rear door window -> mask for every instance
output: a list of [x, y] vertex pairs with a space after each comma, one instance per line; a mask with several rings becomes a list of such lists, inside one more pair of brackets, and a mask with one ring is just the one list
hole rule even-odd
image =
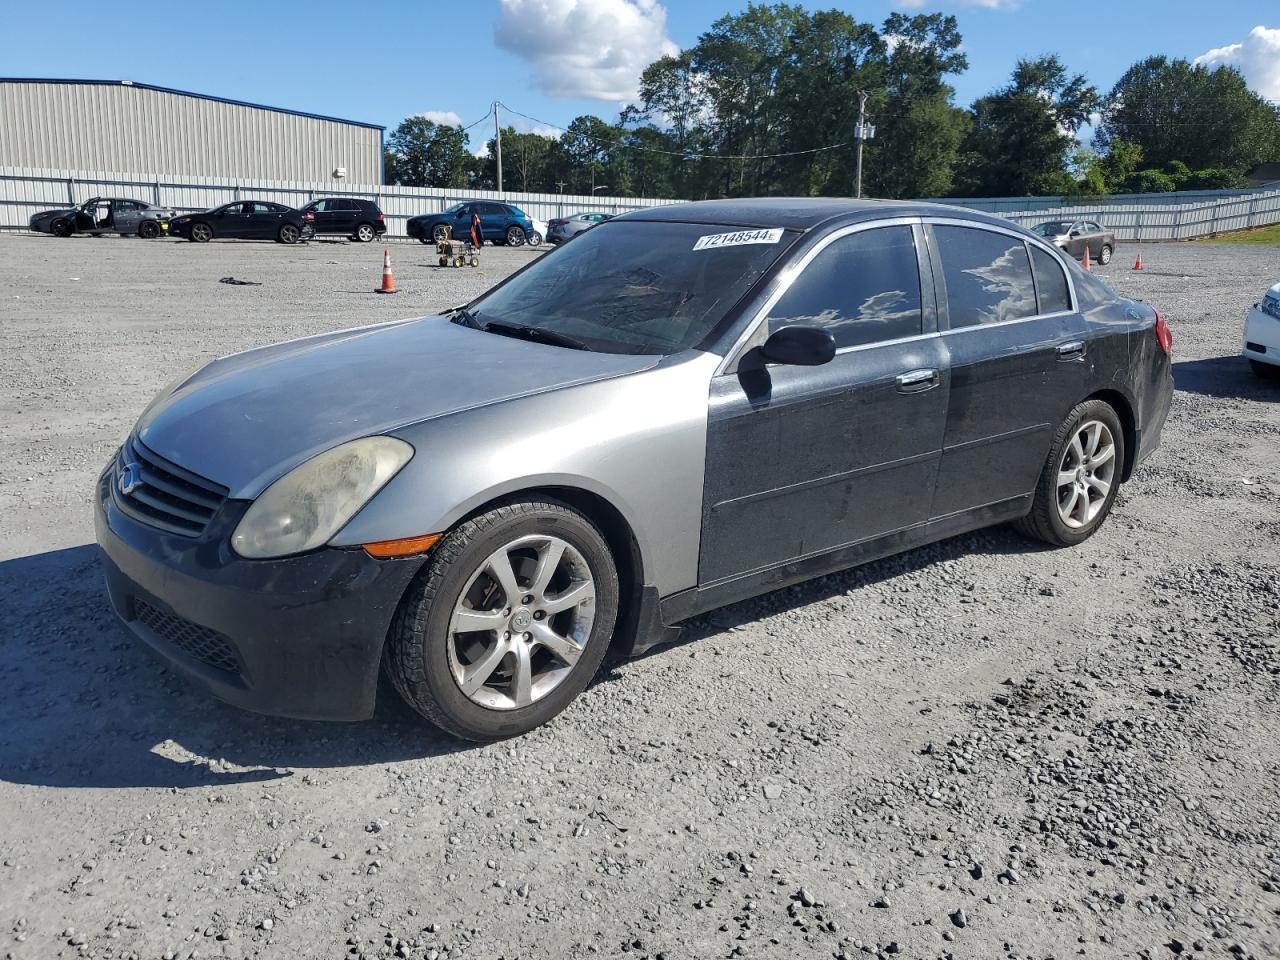
[[937, 225], [933, 228], [943, 269], [943, 276], [951, 330], [1003, 322], [1034, 316], [1038, 309], [1030, 262], [1024, 242], [1016, 237], [980, 228]]
[[822, 327], [832, 332], [837, 348], [864, 345], [919, 335], [922, 331], [922, 306], [919, 270], [912, 228], [906, 225], [868, 229], [836, 239], [817, 254], [769, 312], [769, 332], [794, 324]]

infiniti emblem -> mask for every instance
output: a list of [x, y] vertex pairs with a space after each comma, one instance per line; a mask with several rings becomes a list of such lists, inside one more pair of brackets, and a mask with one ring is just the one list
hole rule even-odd
[[128, 462], [121, 470], [117, 479], [117, 486], [122, 495], [128, 496], [142, 484], [140, 468], [136, 462]]

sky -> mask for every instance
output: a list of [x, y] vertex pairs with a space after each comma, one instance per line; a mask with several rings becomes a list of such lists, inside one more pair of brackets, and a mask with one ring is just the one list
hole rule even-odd
[[[469, 124], [485, 116], [495, 99], [528, 116], [503, 115], [518, 129], [551, 133], [584, 112], [612, 120], [634, 96], [639, 72], [657, 56], [691, 46], [718, 16], [747, 8], [747, 0], [397, 0], [366, 5], [332, 0], [223, 0], [212, 5], [154, 0], [54, 0], [46, 5], [0, 0], [5, 28], [0, 34], [0, 76], [123, 79], [383, 125], [390, 131], [404, 117], [419, 113], [444, 122]], [[1067, 0], [810, 0], [809, 9], [837, 8], [878, 26], [891, 11], [955, 13], [971, 67], [952, 81], [963, 106], [1005, 82], [1017, 58], [1056, 53], [1105, 93], [1132, 62], [1155, 53], [1236, 65], [1260, 94], [1280, 101], [1280, 3], [1274, 0], [1112, 0], [1103, 14], [1097, 4]], [[472, 146], [480, 147], [492, 130], [492, 120], [472, 130]]]

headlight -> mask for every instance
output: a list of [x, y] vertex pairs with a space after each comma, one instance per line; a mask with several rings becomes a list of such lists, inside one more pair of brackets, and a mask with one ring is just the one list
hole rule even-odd
[[232, 547], [243, 558], [258, 559], [278, 557], [304, 552], [324, 545], [412, 458], [414, 451], [408, 443], [391, 437], [377, 436], [346, 442], [305, 462], [271, 485], [250, 507], [232, 535]]

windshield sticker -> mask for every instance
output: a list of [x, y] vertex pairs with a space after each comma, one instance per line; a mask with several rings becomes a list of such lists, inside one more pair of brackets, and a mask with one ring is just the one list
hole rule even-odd
[[755, 244], [777, 244], [785, 231], [779, 227], [774, 229], [757, 229], [706, 235], [699, 238], [695, 243], [692, 249], [696, 251], [731, 246]]

